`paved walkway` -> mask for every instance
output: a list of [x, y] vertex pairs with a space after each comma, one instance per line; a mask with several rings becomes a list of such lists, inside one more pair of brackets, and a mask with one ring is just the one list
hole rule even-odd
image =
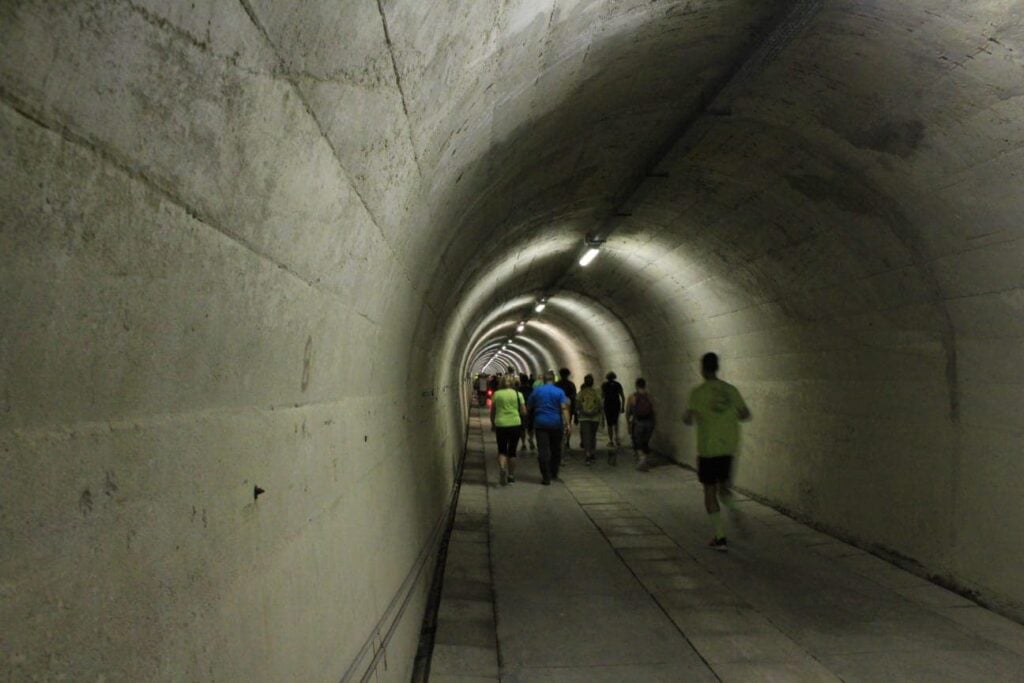
[[520, 459], [517, 483], [498, 487], [494, 440], [476, 415], [471, 425], [470, 451], [448, 558], [430, 681], [928, 681], [1024, 681], [1024, 628], [873, 556], [812, 529], [751, 500], [740, 500], [748, 534], [730, 539], [730, 552], [720, 553], [703, 547], [710, 535], [695, 474], [669, 464], [642, 474], [632, 469], [628, 450], [612, 468], [601, 458], [595, 467], [586, 467], [578, 450], [553, 486], [540, 487], [535, 456], [527, 451]]

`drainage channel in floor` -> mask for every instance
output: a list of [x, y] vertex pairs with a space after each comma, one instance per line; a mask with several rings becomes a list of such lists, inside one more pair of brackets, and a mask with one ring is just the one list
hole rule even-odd
[[470, 423], [468, 445], [454, 522], [449, 543], [428, 679], [434, 683], [463, 680], [469, 677], [498, 679], [499, 661], [490, 552], [489, 495], [484, 456], [485, 450], [481, 418], [473, 417]]

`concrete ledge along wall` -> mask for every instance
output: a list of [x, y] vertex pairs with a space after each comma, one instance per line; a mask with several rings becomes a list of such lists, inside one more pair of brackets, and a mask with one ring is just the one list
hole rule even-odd
[[[719, 351], [725, 377], [742, 388], [757, 418], [746, 431], [738, 479], [748, 490], [827, 529], [891, 554], [1017, 618], [1024, 618], [1024, 457], [1024, 308], [1024, 16], [1018, 3], [707, 0], [314, 1], [301, 3], [17, 0], [0, 5], [0, 612], [0, 672], [15, 680], [335, 680], [372, 671], [386, 680], [406, 680], [412, 667], [438, 526], [448, 506], [464, 434], [469, 372], [481, 368], [540, 297], [551, 298], [512, 351], [527, 366], [571, 365], [576, 380], [614, 368], [626, 384], [644, 373], [665, 411], [656, 446], [684, 462], [694, 458], [692, 436], [676, 421], [703, 351]], [[586, 234], [614, 226], [592, 266], [576, 267]]]

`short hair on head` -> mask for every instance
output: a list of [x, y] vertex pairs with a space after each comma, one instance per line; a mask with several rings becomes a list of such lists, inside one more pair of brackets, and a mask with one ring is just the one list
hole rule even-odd
[[642, 378], [637, 378], [636, 382], [636, 386], [641, 389], [646, 388], [646, 381], [645, 379], [641, 377]]
[[611, 381], [616, 379], [617, 377], [616, 373], [612, 371], [609, 371], [606, 375], [606, 379]]
[[719, 360], [718, 355], [712, 352], [708, 352], [702, 356], [701, 363], [702, 370], [707, 373], [714, 373], [718, 371], [719, 367]]
[[559, 375], [563, 378], [567, 378], [571, 375], [571, 371], [567, 368], [563, 367], [559, 369]]
[[518, 384], [518, 377], [513, 374], [503, 375], [501, 382], [501, 388], [515, 388]]
[[549, 380], [553, 381], [555, 377], [555, 373], [554, 370], [548, 370], [543, 373], [543, 378], [545, 381]]
[[584, 378], [584, 385], [587, 386], [592, 386], [594, 383], [594, 378], [592, 374], [587, 374]]

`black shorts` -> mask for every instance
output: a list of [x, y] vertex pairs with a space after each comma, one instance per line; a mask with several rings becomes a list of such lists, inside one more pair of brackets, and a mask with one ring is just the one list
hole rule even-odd
[[517, 455], [516, 451], [522, 428], [518, 426], [512, 427], [496, 427], [496, 439], [499, 454], [506, 455], [513, 458]]
[[731, 480], [731, 472], [733, 459], [733, 455], [720, 455], [722, 456], [702, 457], [698, 457], [698, 479], [703, 484], [729, 483]]

